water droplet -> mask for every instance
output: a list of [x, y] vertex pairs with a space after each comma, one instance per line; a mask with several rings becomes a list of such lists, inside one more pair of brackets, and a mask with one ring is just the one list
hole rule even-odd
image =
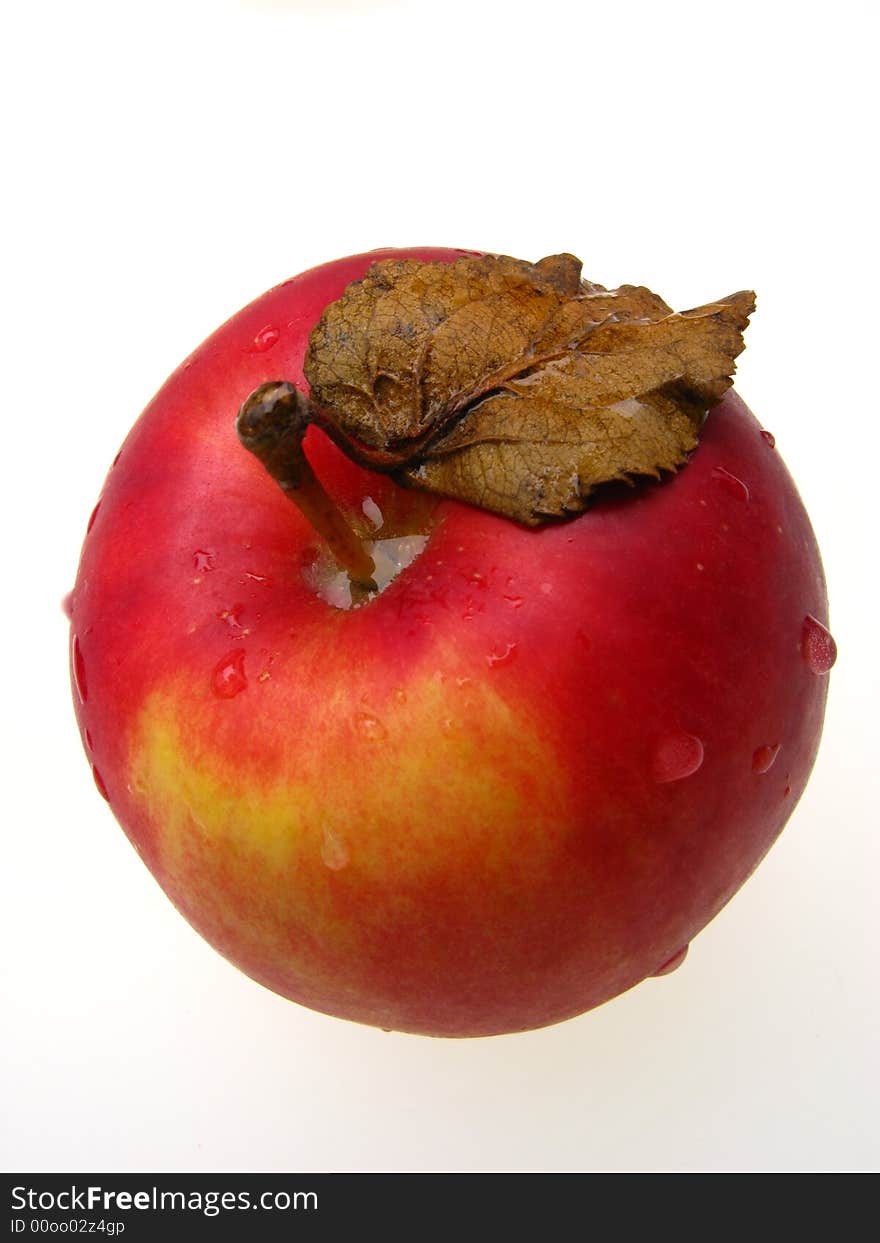
[[120, 459], [122, 455], [122, 449], [120, 449], [115, 456], [111, 464], [111, 469], [116, 466]]
[[669, 974], [682, 965], [686, 958], [689, 950], [689, 945], [685, 945], [674, 954], [670, 958], [651, 974], [652, 977], [659, 977]]
[[95, 522], [98, 512], [101, 507], [102, 502], [100, 499], [94, 507], [87, 522], [86, 534], [90, 533]]
[[811, 615], [807, 615], [803, 622], [801, 638], [801, 650], [803, 658], [811, 672], [816, 675], [825, 675], [833, 666], [837, 657], [837, 647], [834, 639], [826, 627]]
[[350, 858], [348, 849], [344, 842], [329, 830], [324, 829], [321, 848], [321, 857], [323, 862], [330, 870], [339, 871], [346, 867]]
[[511, 663], [515, 656], [517, 651], [517, 643], [508, 643], [495, 649], [487, 656], [487, 663], [490, 668], [494, 668], [503, 665]]
[[362, 506], [362, 511], [375, 530], [379, 530], [383, 526], [384, 520], [381, 509], [376, 502], [369, 496], [364, 499]]
[[[367, 597], [367, 601], [352, 596], [351, 583], [347, 573], [329, 558], [319, 554], [303, 561], [303, 576], [307, 584], [319, 598], [334, 607], [345, 610], [361, 606], [374, 597]], [[402, 571], [409, 566], [424, 549], [428, 541], [428, 535], [410, 535], [369, 542], [365, 545], [374, 559], [375, 572], [374, 577], [380, 593], [386, 589]]]
[[652, 763], [652, 773], [656, 783], [670, 783], [687, 777], [695, 773], [702, 765], [704, 758], [704, 747], [702, 741], [694, 735], [682, 731], [666, 735], [658, 744], [655, 750]]
[[92, 773], [95, 784], [99, 792], [105, 800], [109, 802], [109, 795], [103, 779], [98, 769], [93, 764], [92, 769]]
[[267, 325], [260, 329], [253, 339], [252, 346], [253, 351], [260, 353], [265, 352], [272, 348], [278, 341], [280, 337], [280, 332], [278, 328], [273, 325]]
[[85, 735], [85, 739], [86, 745], [89, 750], [93, 750], [94, 746], [92, 736], [89, 730], [86, 728]]
[[245, 650], [237, 649], [230, 652], [219, 661], [214, 669], [212, 677], [212, 688], [215, 695], [220, 698], [231, 698], [243, 691], [247, 686], [247, 678], [244, 670]]
[[269, 680], [271, 676], [269, 670], [263, 670], [258, 674], [257, 681], [261, 683], [264, 683]]
[[788, 798], [791, 794], [791, 787], [790, 782], [787, 777], [787, 783], [784, 789], [783, 794], [783, 798]]
[[229, 628], [234, 632], [245, 634], [249, 632], [243, 626], [240, 620], [240, 615], [244, 608], [243, 604], [236, 604], [217, 613], [218, 620], [224, 621]]
[[360, 736], [368, 741], [375, 742], [384, 741], [387, 737], [387, 729], [377, 717], [367, 712], [358, 712], [355, 717], [355, 729]]
[[214, 563], [214, 554], [209, 551], [200, 549], [193, 552], [193, 563], [194, 569], [198, 572], [210, 572], [215, 568]]
[[765, 442], [771, 449], [775, 447], [776, 442], [775, 437], [772, 433], [766, 430], [761, 430], [760, 433]]
[[71, 619], [73, 615], [74, 599], [74, 591], [70, 590], [63, 598], [61, 603], [62, 611], [68, 619]]
[[523, 597], [516, 595], [504, 595], [503, 598], [512, 608], [517, 609], [521, 608], [523, 604]]
[[270, 576], [258, 574], [250, 571], [245, 571], [245, 579], [255, 582], [267, 587], [272, 586], [272, 580]]
[[712, 470], [712, 480], [737, 500], [746, 501], [750, 500], [750, 492], [748, 486], [740, 479], [722, 467], [716, 465]]
[[85, 666], [81, 651], [78, 637], [73, 635], [71, 652], [72, 658], [72, 668], [75, 687], [80, 700], [84, 705], [87, 700], [88, 694]]
[[773, 765], [780, 750], [780, 743], [770, 745], [763, 745], [759, 747], [754, 751], [752, 759], [752, 770], [756, 773], [762, 774], [768, 772]]

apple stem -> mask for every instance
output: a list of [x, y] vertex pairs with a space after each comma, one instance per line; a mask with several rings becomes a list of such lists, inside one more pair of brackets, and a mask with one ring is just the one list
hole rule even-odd
[[366, 592], [376, 592], [375, 564], [362, 541], [320, 483], [304, 453], [303, 438], [309, 424], [316, 421], [316, 411], [308, 398], [289, 382], [274, 381], [262, 385], [249, 396], [242, 406], [236, 420], [236, 428], [241, 444], [254, 455], [325, 540], [337, 561], [347, 572], [354, 587]]

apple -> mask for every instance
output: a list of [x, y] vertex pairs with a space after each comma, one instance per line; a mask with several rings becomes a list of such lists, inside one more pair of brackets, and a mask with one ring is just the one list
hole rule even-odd
[[141, 857], [178, 910], [216, 949], [255, 980], [309, 1008], [384, 1028], [440, 1036], [477, 1036], [532, 1029], [577, 1015], [680, 963], [687, 945], [742, 885], [783, 828], [808, 779], [819, 741], [833, 649], [822, 566], [809, 520], [773, 440], [732, 390], [709, 414], [691, 461], [672, 479], [607, 497], [573, 520], [535, 530], [462, 503], [428, 497], [354, 465], [318, 429], [309, 429], [305, 447], [317, 474], [342, 508], [359, 516], [408, 563], [385, 589], [356, 608], [339, 607], [315, 531], [235, 437], [235, 415], [252, 389], [275, 378], [301, 384], [309, 332], [326, 306], [378, 259], [396, 255], [452, 261], [461, 251], [419, 249], [362, 254], [318, 267], [267, 292], [226, 323], [178, 368], [137, 421], [113, 465], [89, 523], [70, 607], [72, 679], [77, 720], [96, 784]]

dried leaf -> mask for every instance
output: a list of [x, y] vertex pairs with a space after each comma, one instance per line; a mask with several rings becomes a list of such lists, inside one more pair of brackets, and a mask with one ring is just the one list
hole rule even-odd
[[312, 334], [304, 371], [328, 429], [340, 440], [360, 446], [362, 459], [417, 487], [466, 501], [532, 525], [579, 511], [598, 484], [676, 470], [696, 446], [700, 421], [729, 385], [755, 296], [745, 292], [678, 315], [646, 288], [626, 286], [611, 291], [581, 279], [578, 259], [560, 254], [534, 264], [499, 256], [467, 257], [450, 264], [392, 260], [379, 263], [328, 307]]

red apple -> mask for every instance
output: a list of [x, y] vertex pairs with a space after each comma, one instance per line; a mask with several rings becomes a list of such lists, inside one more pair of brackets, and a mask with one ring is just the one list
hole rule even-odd
[[[352, 511], [430, 522], [425, 549], [384, 591], [357, 609], [341, 610], [315, 594], [315, 533], [235, 436], [234, 415], [253, 388], [276, 377], [300, 383], [308, 335], [324, 307], [387, 250], [328, 263], [266, 293], [220, 328], [171, 377], [134, 426], [110, 472], [89, 526], [72, 601], [72, 664], [77, 719], [98, 788], [169, 898], [209, 942], [256, 981], [311, 1008], [386, 1028], [445, 1036], [487, 1035], [548, 1025], [594, 1007], [669, 965], [738, 889], [777, 837], [804, 788], [817, 751], [832, 653], [821, 563], [809, 521], [772, 438], [732, 392], [710, 413], [692, 460], [672, 479], [599, 502], [579, 518], [535, 531], [459, 502], [430, 500], [353, 465], [316, 429], [307, 434], [307, 452], [330, 492]], [[460, 251], [414, 250], [412, 258], [453, 260]]]

